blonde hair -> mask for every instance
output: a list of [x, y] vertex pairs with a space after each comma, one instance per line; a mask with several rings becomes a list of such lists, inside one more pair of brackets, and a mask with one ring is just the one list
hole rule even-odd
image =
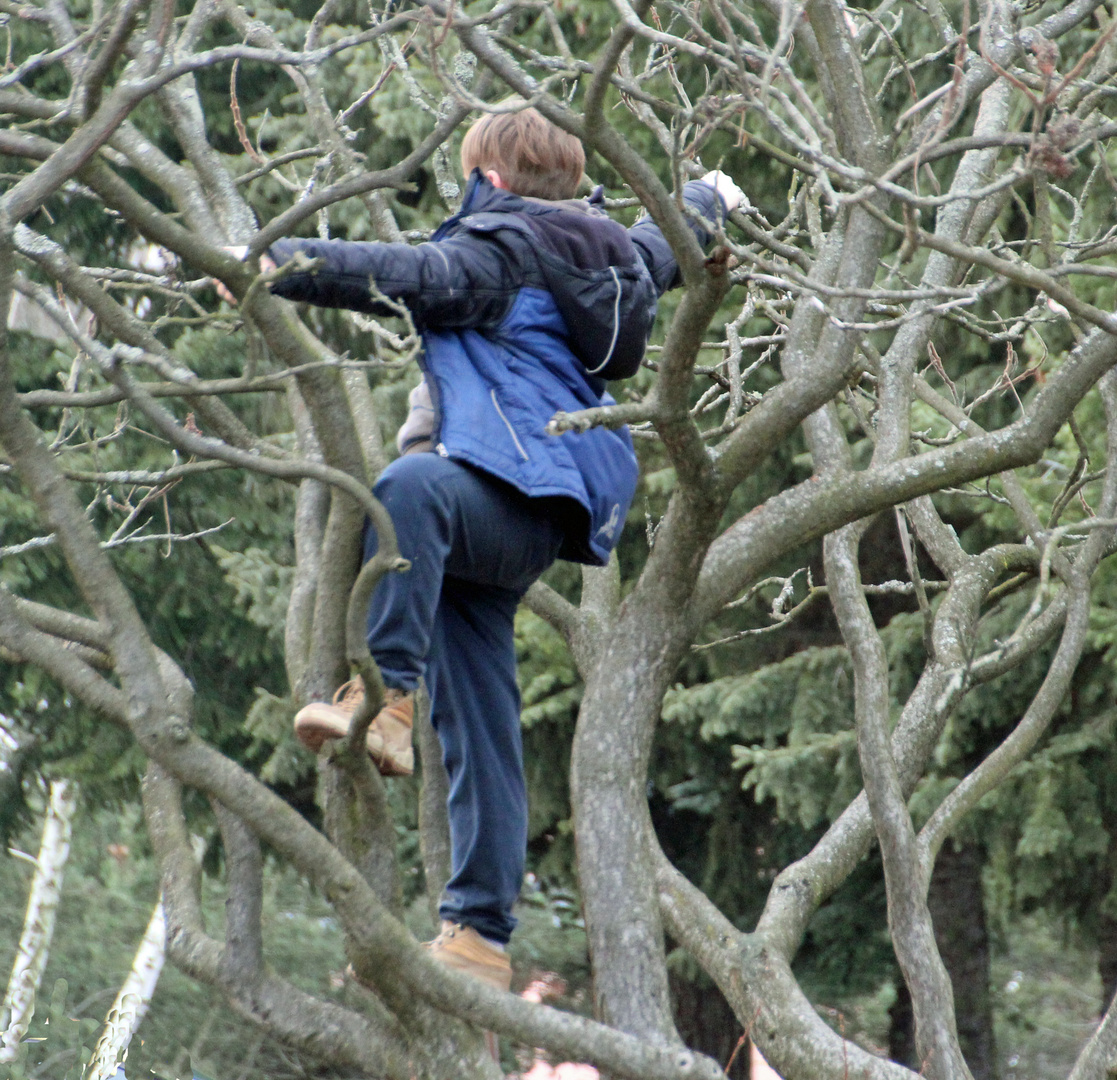
[[461, 150], [462, 171], [468, 176], [475, 167], [484, 172], [495, 170], [509, 191], [524, 196], [555, 200], [569, 199], [575, 195], [584, 170], [586, 156], [578, 138], [560, 129], [531, 106], [518, 111], [486, 114], [472, 125], [465, 136]]

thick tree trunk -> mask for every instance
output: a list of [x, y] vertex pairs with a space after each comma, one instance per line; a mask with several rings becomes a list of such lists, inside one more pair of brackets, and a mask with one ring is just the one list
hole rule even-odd
[[662, 629], [670, 623], [665, 614], [651, 614], [646, 604], [640, 615], [630, 608], [615, 622], [611, 643], [586, 687], [572, 751], [571, 792], [578, 849], [578, 861], [594, 975], [595, 1007], [601, 1019], [653, 1044], [669, 1045], [677, 1040], [671, 1015], [661, 918], [648, 839], [652, 832], [646, 792], [648, 754], [662, 696], [675, 663], [663, 660], [669, 652], [677, 660], [678, 647]]

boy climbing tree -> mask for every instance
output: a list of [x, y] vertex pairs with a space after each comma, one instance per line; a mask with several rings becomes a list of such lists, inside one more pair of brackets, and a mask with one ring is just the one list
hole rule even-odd
[[[424, 676], [450, 785], [451, 874], [440, 907], [443, 931], [428, 947], [441, 962], [507, 991], [512, 975], [505, 948], [516, 922], [512, 912], [523, 878], [527, 824], [513, 627], [516, 608], [529, 586], [558, 558], [602, 566], [616, 545], [639, 474], [628, 430], [600, 427], [556, 437], [546, 431], [551, 417], [612, 403], [606, 381], [630, 377], [639, 368], [661, 293], [678, 282], [672, 250], [649, 217], [627, 230], [604, 214], [599, 188], [587, 201], [574, 200], [586, 163], [581, 143], [530, 107], [487, 114], [473, 125], [462, 142], [462, 167], [469, 179], [461, 209], [421, 245], [290, 239], [274, 243], [263, 265], [284, 264], [300, 253], [316, 261], [312, 270], [289, 273], [271, 287], [285, 298], [386, 316], [403, 302], [423, 336], [422, 381], [411, 396], [411, 413], [397, 440], [402, 455], [383, 472], [373, 490], [391, 516], [409, 572], [386, 576], [373, 593], [368, 618], [368, 644], [386, 685], [385, 704], [368, 728], [367, 749], [383, 774], [411, 773], [412, 695]], [[365, 688], [357, 679], [341, 688], [333, 703], [311, 702], [295, 718], [296, 735], [311, 749], [345, 735]], [[698, 240], [744, 197], [730, 178], [716, 171], [684, 187]], [[370, 527], [365, 542], [366, 560], [377, 552], [377, 535]]]

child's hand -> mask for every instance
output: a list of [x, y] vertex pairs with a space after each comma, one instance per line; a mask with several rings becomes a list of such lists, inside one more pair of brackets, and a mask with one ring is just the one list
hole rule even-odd
[[743, 203], [747, 206], [748, 201], [742, 189], [726, 174], [717, 169], [708, 173], [700, 180], [716, 189], [725, 201], [727, 212], [732, 212]]
[[[223, 283], [214, 278], [214, 285], [219, 297], [223, 300], [233, 305], [237, 305], [237, 299]], [[266, 254], [262, 254], [259, 259], [260, 271], [266, 273], [276, 269], [276, 263]], [[242, 261], [249, 249], [245, 244], [240, 246], [227, 246], [223, 249]]]

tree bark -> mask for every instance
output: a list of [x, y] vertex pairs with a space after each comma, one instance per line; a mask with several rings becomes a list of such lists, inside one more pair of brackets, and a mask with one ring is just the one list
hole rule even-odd
[[165, 953], [166, 920], [161, 898], [156, 904], [147, 928], [134, 957], [132, 966], [106, 1018], [105, 1027], [96, 1045], [86, 1073], [90, 1080], [111, 1080], [126, 1058], [129, 1045], [147, 1012], [163, 966]]
[[21, 1041], [25, 1035], [33, 1014], [36, 996], [49, 955], [57, 910], [60, 901], [64, 868], [69, 855], [73, 815], [75, 811], [77, 793], [66, 780], [51, 781], [39, 853], [35, 866], [23, 927], [0, 1015], [3, 1019], [3, 1030], [0, 1034], [0, 1064], [9, 1064], [17, 1060]]

